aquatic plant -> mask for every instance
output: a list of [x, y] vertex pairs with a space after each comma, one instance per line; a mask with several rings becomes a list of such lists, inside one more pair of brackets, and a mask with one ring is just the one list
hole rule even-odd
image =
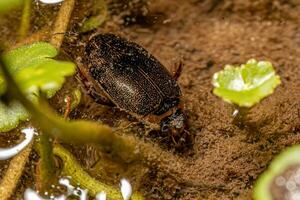
[[[65, 177], [63, 177], [59, 179], [59, 185], [64, 186], [67, 190], [67, 192], [58, 196], [54, 197], [54, 195], [51, 195], [50, 199], [61, 200], [66, 200], [75, 196], [79, 198], [81, 200], [88, 200], [88, 191], [87, 189], [83, 189], [82, 186], [75, 186], [70, 183], [75, 181], [72, 178], [72, 182], [69, 178]], [[103, 191], [99, 192], [97, 192], [96, 196], [95, 194], [96, 200], [102, 200], [119, 199], [121, 200], [121, 194], [122, 196], [122, 200], [130, 200], [130, 199], [134, 200], [138, 200], [136, 197], [132, 196], [132, 187], [128, 180], [127, 180], [123, 178], [120, 182], [120, 192], [117, 192], [116, 189], [114, 189], [117, 195], [113, 196]], [[47, 200], [38, 193], [30, 188], [27, 188], [24, 194], [24, 200]], [[95, 187], [94, 190], [96, 189]]]
[[93, 196], [97, 196], [99, 192], [103, 191], [104, 192], [106, 193], [107, 197], [108, 200], [120, 199], [129, 200], [129, 199], [136, 200], [140, 200], [144, 199], [141, 195], [137, 193], [133, 193], [133, 196], [132, 193], [132, 189], [127, 180], [123, 179], [121, 181], [121, 192], [120, 192], [115, 188], [109, 185], [99, 182], [93, 178], [81, 168], [79, 164], [76, 160], [72, 154], [62, 147], [58, 145], [56, 145], [54, 149], [54, 154], [60, 157], [63, 161], [64, 162], [62, 171], [65, 175], [69, 175], [72, 174], [72, 182], [75, 183], [80, 184], [80, 186], [88, 190], [89, 194]]
[[[71, 62], [61, 61], [53, 59], [58, 53], [56, 49], [51, 44], [43, 42], [39, 42], [28, 45], [22, 46], [16, 49], [7, 52], [3, 55], [3, 59], [9, 70], [16, 80], [27, 97], [34, 102], [37, 102], [41, 92], [46, 95], [47, 98], [50, 98], [61, 88], [66, 76], [74, 75], [75, 69], [75, 64]], [[21, 121], [28, 119], [28, 114], [22, 106], [18, 102], [14, 101], [6, 105], [2, 102], [0, 102], [0, 132], [8, 131], [16, 127], [19, 123]], [[2, 76], [0, 76], [0, 95], [4, 93], [5, 88], [7, 87]]]
[[253, 192], [253, 196], [254, 200], [261, 200], [284, 199], [299, 199], [300, 195], [300, 146], [296, 145], [286, 149], [281, 153], [277, 156], [274, 159], [268, 167], [268, 169], [262, 173], [256, 182], [254, 186]]
[[[1, 60], [0, 63], [3, 73], [6, 78], [7, 83], [10, 87], [4, 95], [18, 99], [31, 113], [34, 120], [43, 132], [43, 136], [45, 134], [62, 140], [66, 142], [78, 143], [79, 142], [96, 144], [102, 150], [110, 153], [115, 158], [130, 161], [129, 157], [132, 155], [136, 156], [134, 146], [130, 140], [117, 135], [110, 127], [102, 124], [80, 120], [68, 122], [59, 117], [54, 114], [43, 100], [39, 100], [39, 104], [35, 104], [28, 100], [11, 75], [6, 66], [6, 63]], [[54, 152], [61, 157], [64, 162], [64, 168], [66, 172], [83, 185], [90, 189], [91, 195], [96, 195], [95, 191], [97, 188], [107, 192], [112, 195], [112, 199], [121, 199], [121, 193], [104, 184], [99, 183], [87, 175], [76, 162], [69, 153], [56, 145]], [[139, 195], [133, 195], [132, 199], [144, 199]], [[43, 169], [49, 168], [49, 162], [46, 162]], [[48, 155], [43, 157], [47, 157], [52, 154], [46, 148]], [[46, 180], [46, 175], [42, 177]]]
[[225, 101], [235, 104], [241, 107], [250, 107], [254, 105], [267, 96], [273, 93], [274, 89], [280, 84], [280, 77], [276, 75], [273, 67], [271, 63], [266, 61], [257, 61], [254, 59], [250, 59], [247, 63], [242, 65], [238, 67], [231, 65], [226, 65], [223, 71], [218, 72], [213, 75], [213, 83], [214, 87], [213, 93], [221, 98]]
[[234, 116], [236, 116], [237, 121], [243, 121], [248, 109], [258, 103], [264, 98], [268, 96], [273, 93], [275, 88], [281, 83], [280, 78], [275, 72], [273, 67], [271, 63], [267, 61], [257, 61], [254, 59], [250, 59], [246, 64], [242, 64], [240, 67], [231, 65], [226, 65], [224, 70], [218, 72], [213, 75], [212, 83], [214, 87], [213, 93], [218, 96], [222, 98], [223, 100], [232, 104], [238, 109], [234, 111]]

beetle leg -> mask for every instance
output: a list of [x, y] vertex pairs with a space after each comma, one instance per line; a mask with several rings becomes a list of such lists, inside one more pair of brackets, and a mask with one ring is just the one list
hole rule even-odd
[[121, 127], [119, 127], [115, 130], [117, 131], [122, 129], [123, 130], [125, 130], [135, 125], [141, 123], [139, 122], [131, 122], [126, 125]]
[[179, 62], [175, 63], [172, 68], [173, 68], [172, 70], [172, 74], [173, 78], [177, 81], [180, 76], [182, 72], [183, 64], [182, 60], [179, 60]]
[[81, 61], [82, 63], [81, 58], [77, 58], [77, 61], [76, 61], [78, 69], [79, 74], [76, 76], [79, 81], [82, 82], [87, 92], [95, 101], [96, 102], [100, 104], [112, 106], [113, 104], [108, 97], [105, 96], [103, 92], [99, 91], [96, 90], [92, 85], [91, 81], [87, 79], [88, 75], [86, 69], [82, 66]]
[[176, 146], [178, 146], [178, 144], [173, 135], [172, 134], [171, 138], [173, 142], [175, 145]]
[[89, 95], [92, 96], [92, 97], [95, 101], [96, 102], [100, 104], [105, 105], [112, 106], [113, 104], [108, 98], [102, 95], [102, 94], [97, 92], [93, 87], [90, 87], [88, 91]]

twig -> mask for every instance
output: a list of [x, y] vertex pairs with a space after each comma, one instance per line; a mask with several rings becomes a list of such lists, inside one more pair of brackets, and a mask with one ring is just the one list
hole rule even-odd
[[60, 49], [60, 47], [63, 41], [65, 33], [67, 29], [72, 12], [74, 8], [75, 2], [75, 0], [65, 0], [62, 5], [60, 9], [54, 25], [54, 29], [52, 33], [53, 35], [51, 39], [50, 43], [56, 47], [56, 49]]
[[24, 0], [24, 4], [22, 16], [21, 21], [19, 32], [19, 40], [20, 40], [24, 39], [27, 35], [30, 27], [30, 23], [31, 7], [31, 0]]
[[15, 189], [20, 178], [23, 172], [27, 161], [31, 151], [33, 142], [31, 142], [26, 148], [11, 160], [8, 169], [0, 183], [0, 196], [2, 200], [5, 200], [9, 198], [12, 194]]

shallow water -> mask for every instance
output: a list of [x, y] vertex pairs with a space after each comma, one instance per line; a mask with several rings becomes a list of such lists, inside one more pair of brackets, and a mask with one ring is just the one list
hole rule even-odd
[[[78, 34], [80, 26], [98, 10], [92, 8], [93, 0], [77, 1], [68, 30], [71, 34], [66, 34], [59, 58], [76, 62], [76, 58], [83, 57], [82, 47], [93, 34], [107, 32], [120, 35], [143, 46], [171, 71], [178, 59], [183, 61], [183, 70], [178, 81], [182, 91], [182, 99], [188, 118], [188, 133], [194, 137], [191, 143], [176, 146], [170, 137], [153, 131], [130, 114], [116, 108], [100, 105], [94, 102], [83, 88], [78, 78], [70, 77], [60, 92], [48, 102], [58, 114], [63, 115], [66, 107], [65, 97], [75, 88], [79, 87], [82, 92], [82, 102], [68, 115], [71, 120], [85, 119], [106, 124], [118, 130], [124, 130], [124, 135], [133, 137], [145, 143], [155, 145], [149, 149], [148, 159], [142, 159], [135, 163], [121, 163], [109, 157], [102, 151], [89, 144], [75, 144], [52, 139], [62, 144], [76, 159], [82, 168], [98, 181], [112, 186], [121, 194], [119, 183], [124, 176], [129, 180], [134, 192], [138, 191], [148, 199], [251, 199], [253, 184], [258, 177], [266, 168], [275, 155], [287, 146], [299, 143], [300, 111], [300, 96], [299, 17], [300, 7], [294, 1], [276, 1], [266, 0], [260, 1], [240, 0], [217, 1], [213, 0], [197, 1], [182, 1], [178, 0], [168, 1], [118, 1], [112, 0], [106, 1], [109, 15], [106, 22], [93, 32]], [[242, 64], [251, 58], [271, 61], [282, 80], [282, 84], [272, 94], [250, 109], [245, 119], [248, 125], [255, 128], [255, 133], [243, 129], [233, 123], [233, 106], [213, 95], [211, 80], [214, 73], [220, 70], [227, 64]], [[53, 22], [61, 5], [47, 5], [33, 1], [29, 36], [33, 36], [37, 31], [42, 30], [42, 35], [34, 36], [44, 41], [49, 41], [52, 21]], [[18, 32], [22, 10], [18, 8], [7, 13], [0, 20], [0, 41], [7, 49], [12, 47], [18, 42]], [[23, 199], [26, 188], [36, 189], [38, 181], [36, 176], [39, 157], [37, 152], [33, 150], [25, 167], [21, 179], [10, 199]], [[0, 134], [0, 148], [27, 143], [30, 137], [22, 141], [22, 133], [18, 130]], [[9, 166], [9, 161], [0, 161], [1, 178]], [[63, 194], [67, 195], [62, 186], [61, 190], [56, 191], [52, 194], [58, 197]], [[61, 159], [57, 159], [58, 163], [55, 169], [59, 172]], [[159, 157], [156, 153], [156, 149], [163, 150]], [[15, 155], [15, 151], [2, 159]], [[97, 199], [104, 199], [100, 194]], [[47, 197], [39, 194], [41, 199]]]

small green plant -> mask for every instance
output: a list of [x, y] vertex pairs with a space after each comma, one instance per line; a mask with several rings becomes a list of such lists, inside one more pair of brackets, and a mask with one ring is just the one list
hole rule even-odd
[[72, 154], [64, 148], [58, 145], [56, 145], [54, 149], [54, 154], [60, 157], [63, 161], [62, 173], [66, 175], [67, 176], [72, 175], [72, 182], [75, 184], [80, 184], [80, 186], [86, 189], [88, 189], [89, 194], [92, 196], [97, 196], [97, 192], [98, 193], [104, 190], [107, 195], [107, 200], [127, 199], [138, 200], [143, 200], [144, 198], [138, 193], [133, 193], [132, 197], [126, 198], [122, 198], [121, 192], [120, 192], [114, 187], [110, 185], [103, 183], [99, 182], [92, 177], [86, 172], [85, 172]]
[[106, 2], [103, 0], [95, 0], [94, 3], [93, 7], [92, 12], [93, 15], [84, 21], [80, 29], [80, 32], [87, 32], [95, 29], [101, 26], [107, 19], [108, 14]]
[[[24, 90], [19, 87], [20, 81], [15, 81], [10, 72], [11, 68], [7, 66], [8, 61], [4, 62], [0, 61], [5, 80], [10, 87], [8, 89], [4, 95], [17, 99], [31, 112], [32, 118], [39, 126], [40, 129], [43, 133], [66, 142], [77, 143], [87, 143], [94, 144], [102, 150], [108, 153], [115, 159], [129, 162], [133, 159], [137, 159], [138, 157], [135, 152], [136, 145], [134, 140], [119, 135], [107, 125], [81, 120], [67, 121], [55, 114], [43, 99], [39, 100], [39, 102], [35, 104], [24, 96]], [[96, 188], [107, 191], [112, 195], [111, 199], [121, 199], [121, 195], [109, 186], [97, 182], [83, 171], [72, 157], [60, 148], [60, 151], [56, 148], [54, 152], [63, 158], [65, 172], [70, 173], [69, 175], [79, 180], [77, 181], [83, 181], [82, 184], [88, 188], [94, 188], [94, 189], [89, 191], [94, 193], [91, 195], [95, 195], [95, 187]], [[133, 194], [132, 199], [144, 199], [141, 195], [137, 194]]]
[[239, 67], [229, 65], [225, 66], [225, 70], [215, 73], [213, 77], [213, 84], [215, 88], [213, 92], [224, 100], [242, 107], [250, 107], [256, 104], [262, 99], [267, 96], [273, 93], [274, 89], [280, 84], [280, 77], [276, 75], [272, 65], [270, 62], [264, 61], [257, 62], [256, 60], [252, 59], [247, 62]]
[[263, 172], [263, 173], [256, 182], [254, 186], [253, 192], [253, 196], [254, 200], [261, 200], [284, 199], [298, 199], [300, 194], [300, 145], [295, 145], [297, 146], [290, 147], [285, 150], [281, 153], [272, 161], [267, 170]]
[[281, 83], [280, 78], [275, 72], [273, 67], [271, 63], [266, 61], [257, 61], [254, 59], [250, 59], [246, 64], [242, 64], [240, 67], [229, 65], [225, 66], [224, 70], [221, 71], [214, 74], [212, 83], [214, 87], [213, 93], [221, 98], [225, 101], [231, 103], [237, 107], [239, 111], [237, 117], [238, 118], [243, 120], [245, 118], [240, 116], [246, 114], [248, 109], [259, 102], [264, 98], [273, 93], [275, 88]]
[[[14, 77], [27, 97], [34, 102], [37, 102], [41, 91], [48, 97], [46, 98], [50, 98], [61, 88], [66, 76], [72, 75], [75, 71], [75, 64], [64, 61], [58, 61], [54, 59], [58, 52], [50, 43], [39, 42], [33, 44], [20, 47], [4, 54], [3, 58], [11, 73]], [[0, 132], [8, 131], [16, 127], [19, 123], [19, 121], [25, 121], [28, 117], [28, 113], [18, 102], [14, 101], [7, 105], [0, 101]], [[0, 76], [0, 95], [4, 93], [6, 86], [3, 76]]]

